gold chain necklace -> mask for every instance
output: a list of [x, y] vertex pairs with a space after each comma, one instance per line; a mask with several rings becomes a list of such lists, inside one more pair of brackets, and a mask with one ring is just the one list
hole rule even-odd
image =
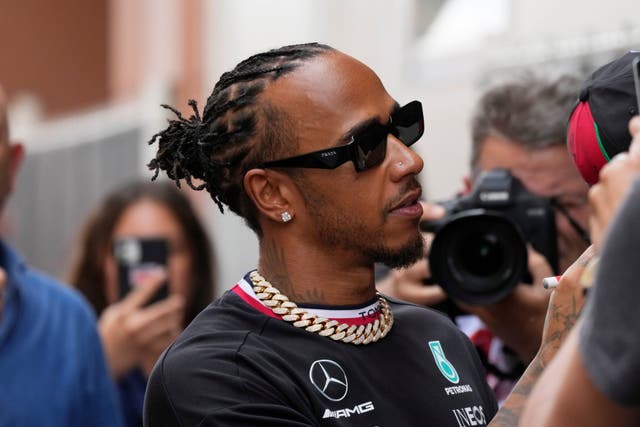
[[318, 316], [298, 307], [296, 303], [291, 301], [255, 270], [249, 274], [256, 297], [260, 300], [275, 313], [294, 326], [339, 341], [356, 345], [365, 345], [385, 337], [390, 331], [394, 321], [392, 312], [385, 298], [377, 294], [381, 310], [379, 318], [373, 322], [366, 325], [350, 325]]

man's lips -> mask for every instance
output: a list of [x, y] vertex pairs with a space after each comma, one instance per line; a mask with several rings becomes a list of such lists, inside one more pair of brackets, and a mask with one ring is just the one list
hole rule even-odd
[[399, 213], [405, 211], [409, 213], [415, 210], [419, 207], [421, 211], [422, 210], [421, 206], [418, 202], [422, 192], [421, 188], [417, 188], [408, 192], [407, 192], [405, 196], [392, 206], [389, 212], [397, 212]]

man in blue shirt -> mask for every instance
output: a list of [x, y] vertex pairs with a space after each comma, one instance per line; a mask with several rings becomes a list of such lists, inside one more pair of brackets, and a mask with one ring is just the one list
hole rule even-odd
[[[11, 426], [101, 426], [110, 427], [122, 425], [120, 410], [108, 371], [91, 309], [75, 291], [32, 269], [0, 238], [0, 427]], [[6, 111], [6, 99], [0, 87], [0, 213], [12, 188], [23, 153], [22, 145], [10, 143]]]

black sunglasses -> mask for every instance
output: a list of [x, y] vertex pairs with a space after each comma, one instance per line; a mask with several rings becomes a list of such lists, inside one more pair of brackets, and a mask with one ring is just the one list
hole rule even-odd
[[424, 122], [421, 102], [413, 101], [391, 113], [388, 123], [374, 123], [353, 135], [347, 144], [278, 160], [266, 162], [259, 166], [260, 168], [284, 167], [334, 169], [348, 161], [353, 161], [356, 171], [360, 172], [381, 164], [385, 157], [388, 134], [392, 134], [406, 146], [410, 146], [418, 140], [424, 133]]

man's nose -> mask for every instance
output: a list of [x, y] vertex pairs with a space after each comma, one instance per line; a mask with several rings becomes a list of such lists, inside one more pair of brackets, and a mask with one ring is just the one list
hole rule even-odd
[[416, 175], [423, 169], [424, 163], [421, 157], [414, 151], [408, 147], [397, 138], [392, 135], [389, 135], [388, 148], [388, 153], [391, 167], [393, 171], [393, 176], [397, 181], [407, 175]]

